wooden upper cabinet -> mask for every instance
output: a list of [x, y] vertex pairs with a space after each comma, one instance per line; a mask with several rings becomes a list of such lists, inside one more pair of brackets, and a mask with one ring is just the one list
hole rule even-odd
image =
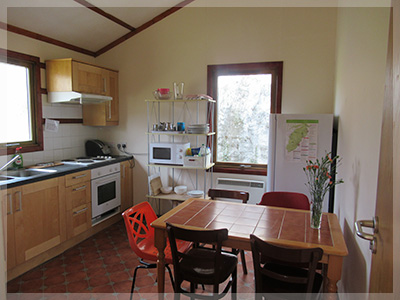
[[118, 72], [116, 71], [69, 59], [58, 59], [46, 61], [47, 92], [70, 92], [72, 91], [82, 93], [111, 96], [114, 100], [101, 103], [91, 104], [82, 104], [83, 122], [84, 125], [95, 126], [114, 126], [119, 124], [119, 106], [118, 83]]
[[95, 104], [84, 104], [82, 109], [83, 119], [83, 125], [96, 126], [115, 126], [119, 124], [119, 103], [118, 80], [118, 72], [109, 70], [107, 73], [106, 86], [106, 95], [110, 96], [114, 99], [103, 103]]

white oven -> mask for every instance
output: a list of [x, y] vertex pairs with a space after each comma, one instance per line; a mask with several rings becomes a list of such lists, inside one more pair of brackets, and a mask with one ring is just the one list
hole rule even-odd
[[120, 164], [118, 163], [92, 169], [91, 172], [91, 185], [92, 219], [100, 217], [110, 211], [120, 207], [121, 203], [121, 193], [120, 170]]

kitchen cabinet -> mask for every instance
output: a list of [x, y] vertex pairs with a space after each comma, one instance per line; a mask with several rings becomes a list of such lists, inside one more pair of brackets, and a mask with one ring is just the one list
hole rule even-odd
[[67, 240], [82, 233], [89, 229], [92, 225], [91, 220], [91, 197], [90, 170], [79, 172], [71, 174], [65, 176], [65, 190], [66, 208]]
[[114, 100], [101, 103], [82, 104], [83, 124], [93, 126], [114, 126], [119, 124], [119, 104], [118, 81], [118, 72], [113, 70], [85, 63], [68, 58], [69, 59], [58, 59], [46, 61], [47, 92], [75, 92], [91, 94], [111, 96]]
[[129, 161], [125, 161], [120, 163], [121, 169], [121, 212], [123, 212], [127, 209], [131, 207], [133, 204], [133, 162], [134, 161], [130, 160]]
[[21, 188], [19, 187], [5, 190], [1, 191], [3, 214], [3, 228], [7, 230], [6, 235], [4, 237], [6, 242], [5, 245], [7, 245], [6, 254], [7, 266], [7, 270], [12, 268], [17, 265], [16, 258], [15, 231], [14, 220], [14, 215], [16, 212], [15, 207], [16, 201], [20, 201], [21, 197]]
[[83, 104], [82, 108], [83, 120], [83, 125], [94, 126], [115, 126], [119, 124], [119, 103], [118, 80], [118, 72], [114, 71], [108, 71], [106, 75], [107, 81], [106, 79], [107, 84], [106, 95], [111, 97], [114, 99], [112, 101], [108, 101], [101, 103], [93, 103]]
[[[147, 104], [148, 140], [149, 154], [150, 152], [150, 143], [155, 142], [164, 142], [166, 138], [168, 143], [186, 142], [190, 142], [191, 148], [199, 147], [203, 144], [210, 145], [212, 155], [214, 130], [213, 121], [212, 123], [216, 101], [209, 99], [196, 99], [194, 100], [145, 100]], [[191, 187], [188, 186], [188, 192], [192, 189], [198, 190], [202, 190], [205, 197], [207, 194], [207, 177], [211, 177], [210, 182], [212, 182], [212, 168], [214, 164], [210, 159], [210, 163], [200, 166], [174, 165], [148, 163], [148, 175], [159, 173], [166, 169], [172, 170], [168, 176], [171, 180], [173, 186], [179, 185], [177, 181], [183, 177], [190, 178]], [[153, 124], [157, 124], [163, 117], [167, 117], [169, 122], [174, 123], [177, 121], [185, 120], [187, 124], [210, 123], [210, 131], [206, 133], [192, 133], [172, 131], [153, 131]], [[191, 197], [185, 193], [183, 194], [177, 194], [173, 192], [169, 194], [162, 194], [154, 195], [148, 194], [147, 198], [152, 199], [178, 201], [184, 201]], [[204, 179], [201, 186], [198, 172], [203, 172]], [[203, 110], [205, 113], [201, 121], [200, 115]], [[205, 104], [205, 108], [201, 110], [201, 104]], [[175, 120], [176, 116], [179, 116], [180, 120]], [[168, 111], [167, 116], [162, 113]], [[179, 176], [175, 173], [180, 171]], [[186, 173], [182, 177], [182, 172]], [[179, 105], [181, 109], [179, 112]]]
[[24, 262], [58, 245], [66, 240], [64, 182], [61, 177], [24, 185], [16, 188], [8, 189], [6, 193], [7, 209], [7, 221], [8, 227], [7, 232], [8, 258], [7, 269], [11, 268]]

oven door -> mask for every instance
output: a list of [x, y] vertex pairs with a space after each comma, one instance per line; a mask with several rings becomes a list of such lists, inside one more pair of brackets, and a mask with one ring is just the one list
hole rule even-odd
[[121, 187], [120, 178], [120, 173], [114, 173], [103, 177], [92, 180], [91, 192], [92, 196], [92, 219], [107, 212], [121, 205], [121, 200], [120, 191]]

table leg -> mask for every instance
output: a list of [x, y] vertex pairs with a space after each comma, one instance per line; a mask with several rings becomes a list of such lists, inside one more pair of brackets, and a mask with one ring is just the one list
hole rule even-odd
[[343, 257], [330, 255], [328, 260], [327, 281], [326, 291], [328, 295], [327, 299], [337, 299], [337, 283], [341, 278], [342, 269]]
[[156, 247], [158, 251], [157, 270], [157, 279], [158, 297], [160, 300], [165, 298], [164, 297], [165, 274], [165, 255], [164, 250], [166, 246], [166, 240], [165, 231], [161, 229], [155, 229], [155, 247]]

